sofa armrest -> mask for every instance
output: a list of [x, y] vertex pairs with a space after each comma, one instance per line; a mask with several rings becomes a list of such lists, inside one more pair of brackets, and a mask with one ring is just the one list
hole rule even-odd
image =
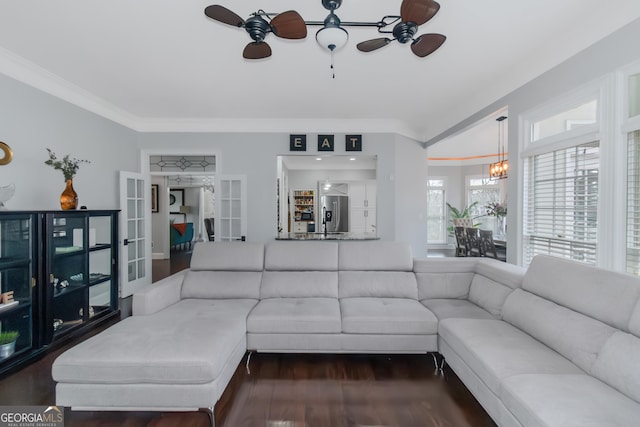
[[180, 301], [182, 286], [185, 275], [188, 270], [183, 270], [151, 285], [145, 289], [133, 295], [132, 312], [134, 316], [139, 315], [149, 315], [157, 312], [167, 307]]

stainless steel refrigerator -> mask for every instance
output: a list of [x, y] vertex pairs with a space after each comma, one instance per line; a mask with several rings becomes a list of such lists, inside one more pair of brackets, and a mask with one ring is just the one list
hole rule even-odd
[[348, 196], [334, 195], [325, 195], [320, 198], [321, 223], [323, 228], [319, 229], [316, 227], [316, 232], [324, 232], [326, 227], [326, 232], [349, 232], [349, 203]]

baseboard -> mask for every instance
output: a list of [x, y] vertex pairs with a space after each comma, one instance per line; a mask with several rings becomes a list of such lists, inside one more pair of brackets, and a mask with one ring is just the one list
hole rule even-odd
[[164, 253], [152, 253], [152, 258], [153, 260], [164, 259], [169, 259], [169, 257]]

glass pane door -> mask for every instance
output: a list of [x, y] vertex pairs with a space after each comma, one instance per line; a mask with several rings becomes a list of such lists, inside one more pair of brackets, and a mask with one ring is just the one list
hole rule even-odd
[[122, 271], [121, 280], [120, 297], [123, 298], [131, 295], [137, 290], [146, 285], [151, 283], [151, 273], [150, 269], [151, 261], [149, 254], [151, 242], [147, 237], [150, 227], [146, 218], [151, 209], [148, 200], [152, 189], [143, 175], [129, 172], [120, 172], [121, 202], [121, 216], [125, 222], [121, 228], [122, 243], [121, 260]]
[[219, 213], [217, 216], [218, 224], [216, 230], [216, 241], [219, 233], [219, 241], [234, 241], [246, 239], [246, 180], [245, 176], [222, 176], [220, 180], [218, 188], [220, 188], [218, 209]]

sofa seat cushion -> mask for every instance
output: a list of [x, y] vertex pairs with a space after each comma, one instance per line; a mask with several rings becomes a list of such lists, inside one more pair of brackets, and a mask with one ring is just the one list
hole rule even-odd
[[492, 314], [475, 304], [467, 300], [455, 299], [429, 299], [421, 301], [423, 305], [429, 309], [440, 320], [451, 318], [489, 319], [496, 319]]
[[416, 300], [400, 298], [379, 298], [364, 297], [360, 298], [342, 298], [339, 303], [342, 314], [342, 329], [343, 333], [364, 334], [437, 334], [437, 318], [425, 307]]
[[142, 383], [155, 384], [203, 384], [215, 380], [224, 368], [228, 358], [240, 344], [246, 348], [246, 316], [256, 303], [255, 300], [189, 300], [181, 301], [151, 316], [137, 316], [129, 317], [63, 353], [55, 361], [52, 368], [53, 379], [58, 382], [73, 383], [134, 384]]
[[338, 300], [333, 298], [272, 298], [261, 300], [252, 311], [247, 320], [247, 331], [252, 333], [341, 333], [340, 309]]
[[499, 396], [501, 381], [513, 375], [530, 373], [551, 374], [584, 374], [579, 368], [557, 353], [523, 332], [501, 320], [471, 319], [461, 319], [451, 318], [443, 320], [439, 323], [439, 331], [440, 339], [444, 340], [487, 386], [494, 393]]
[[504, 380], [501, 397], [505, 405], [525, 427], [622, 427], [638, 425], [640, 421], [640, 405], [602, 382], [588, 375], [569, 375], [528, 374], [512, 376]]

